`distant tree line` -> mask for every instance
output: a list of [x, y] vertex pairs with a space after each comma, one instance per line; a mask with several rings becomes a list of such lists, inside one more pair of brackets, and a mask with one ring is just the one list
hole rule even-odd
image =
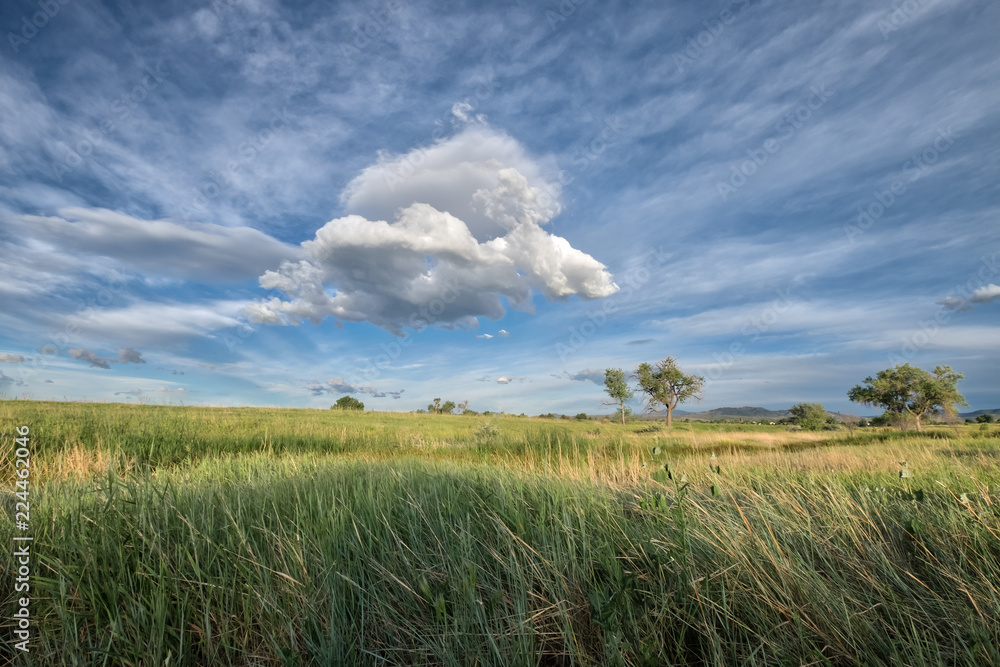
[[[872, 425], [888, 424], [904, 426], [911, 421], [919, 432], [924, 418], [935, 414], [955, 419], [959, 406], [969, 405], [957, 388], [957, 383], [965, 377], [948, 366], [937, 366], [932, 373], [906, 363], [880, 372], [848, 391], [849, 400], [868, 406], [878, 406], [884, 409], [884, 415], [871, 421]], [[638, 392], [645, 396], [647, 412], [666, 411], [666, 425], [671, 427], [673, 413], [677, 406], [691, 398], [702, 399], [705, 379], [682, 371], [672, 356], [653, 364], [641, 363], [631, 377], [638, 383], [635, 387], [630, 386], [625, 372], [619, 368], [606, 368], [604, 375], [605, 391], [609, 398], [603, 405], [615, 405], [624, 425], [628, 410], [626, 403]], [[851, 430], [859, 426], [868, 426], [869, 422], [851, 415], [844, 415], [838, 420], [819, 403], [801, 403], [791, 407], [792, 422], [803, 429], [811, 430], [842, 425]], [[982, 415], [982, 422], [987, 423], [993, 419], [993, 415]]]
[[[965, 377], [948, 366], [937, 366], [932, 373], [906, 363], [881, 371], [848, 391], [847, 396], [852, 402], [883, 408], [884, 414], [871, 420], [850, 415], [833, 416], [820, 403], [800, 403], [790, 407], [791, 418], [778, 423], [791, 423], [805, 430], [814, 430], [845, 427], [851, 430], [859, 426], [905, 426], [911, 422], [919, 432], [925, 417], [939, 415], [954, 419], [960, 406], [969, 405], [957, 388], [957, 383]], [[668, 357], [653, 364], [642, 362], [630, 376], [619, 368], [607, 368], [604, 372], [605, 392], [609, 398], [602, 404], [615, 406], [623, 425], [632, 411], [627, 404], [638, 392], [645, 398], [645, 412], [666, 412], [666, 425], [671, 427], [673, 414], [678, 405], [692, 398], [699, 400], [703, 397], [705, 377], [683, 373], [674, 357]], [[435, 397], [423, 413], [479, 415], [468, 408], [469, 399], [459, 403]], [[332, 409], [351, 410], [364, 410], [364, 404], [354, 397], [345, 396], [338, 399]], [[978, 415], [976, 421], [984, 424], [993, 423], [993, 414]], [[590, 419], [586, 412], [575, 415], [576, 420]], [[538, 417], [558, 418], [552, 412]], [[492, 412], [484, 410], [483, 415], [490, 416]], [[636, 383], [633, 387], [629, 382], [630, 377]]]

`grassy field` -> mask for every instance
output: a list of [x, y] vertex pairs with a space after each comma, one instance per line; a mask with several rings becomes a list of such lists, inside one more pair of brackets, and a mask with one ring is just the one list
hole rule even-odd
[[[15, 571], [0, 557], [0, 659], [37, 665], [1000, 665], [1000, 426], [931, 427], [921, 433], [874, 430], [803, 433], [772, 426], [679, 424], [668, 430], [649, 424], [302, 410], [197, 408], [6, 401], [0, 404], [0, 488], [14, 492], [14, 428], [30, 427], [33, 638], [29, 655], [14, 649]], [[0, 540], [10, 550], [15, 526], [3, 517]], [[903, 459], [913, 477], [899, 478]]]

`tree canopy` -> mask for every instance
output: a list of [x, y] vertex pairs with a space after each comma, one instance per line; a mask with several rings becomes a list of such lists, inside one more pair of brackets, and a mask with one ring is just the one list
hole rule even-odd
[[616, 368], [609, 368], [605, 370], [605, 390], [611, 399], [606, 405], [616, 405], [620, 406], [622, 424], [625, 424], [626, 408], [625, 403], [633, 397], [633, 393], [628, 384], [624, 371]]
[[[441, 398], [434, 398], [433, 403], [428, 405], [427, 410], [429, 413], [444, 414], [452, 414], [456, 407], [455, 402], [450, 400], [446, 401], [443, 404]], [[468, 406], [468, 401], [465, 401], [464, 406]]]
[[668, 357], [653, 366], [644, 362], [638, 367], [636, 375], [641, 390], [646, 394], [648, 401], [648, 409], [653, 409], [656, 404], [662, 404], [667, 412], [667, 426], [672, 426], [672, 414], [677, 405], [692, 397], [701, 399], [704, 383], [704, 377], [684, 374], [673, 357]]
[[806, 430], [820, 430], [826, 424], [828, 415], [826, 410], [822, 404], [816, 403], [799, 403], [790, 408], [794, 423]]
[[954, 417], [958, 405], [968, 405], [963, 395], [958, 392], [956, 385], [965, 376], [954, 371], [948, 366], [936, 366], [933, 374], [908, 363], [881, 371], [874, 377], [867, 377], [863, 384], [854, 386], [848, 393], [848, 397], [852, 402], [883, 407], [887, 413], [899, 415], [908, 414], [914, 418], [917, 430], [921, 430], [921, 418], [928, 414], [943, 414]]
[[359, 400], [351, 396], [343, 396], [337, 400], [331, 409], [337, 409], [364, 410], [364, 404]]

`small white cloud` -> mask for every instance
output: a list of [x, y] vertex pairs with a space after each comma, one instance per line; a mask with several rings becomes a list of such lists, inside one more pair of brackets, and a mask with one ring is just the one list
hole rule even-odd
[[990, 303], [1000, 297], [1000, 286], [994, 284], [990, 284], [974, 291], [969, 299], [974, 303]]
[[476, 338], [481, 339], [490, 339], [494, 337], [490, 334], [481, 334], [476, 336]]
[[13, 364], [22, 363], [26, 360], [22, 355], [14, 354], [4, 353], [0, 355], [0, 363], [4, 363]]
[[507, 384], [511, 382], [511, 378], [504, 376], [500, 376], [502, 377], [497, 378], [496, 382], [500, 384]]
[[501, 337], [509, 337], [510, 333], [506, 330], [505, 329], [501, 329], [498, 333]]

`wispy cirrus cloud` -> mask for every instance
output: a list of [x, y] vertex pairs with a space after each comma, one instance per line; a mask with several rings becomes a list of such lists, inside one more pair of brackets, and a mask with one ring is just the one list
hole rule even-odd
[[141, 270], [145, 275], [162, 275], [200, 282], [237, 281], [254, 278], [269, 267], [286, 260], [296, 260], [301, 254], [301, 249], [249, 227], [228, 227], [215, 224], [194, 222], [183, 223], [166, 220], [146, 220], [110, 210], [73, 207], [60, 210], [58, 216], [10, 215], [9, 223], [18, 233], [18, 245], [34, 242], [44, 244], [52, 251], [78, 257], [82, 255], [107, 258], [125, 267]]

